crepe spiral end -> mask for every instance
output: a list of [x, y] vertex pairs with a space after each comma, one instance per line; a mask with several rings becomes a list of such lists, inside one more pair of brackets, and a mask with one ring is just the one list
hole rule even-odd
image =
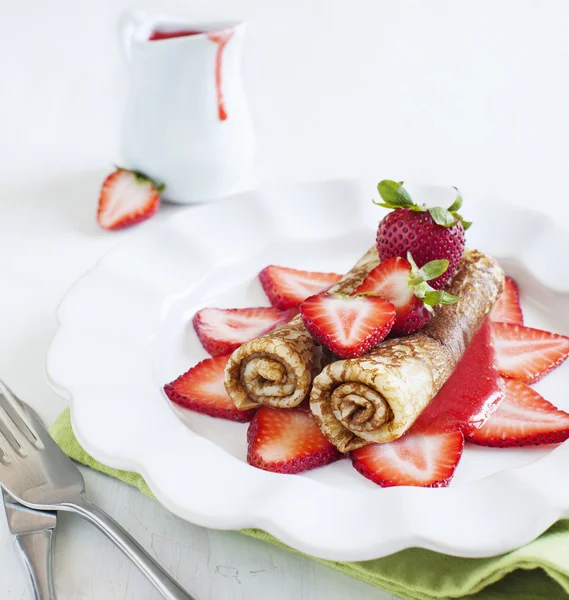
[[381, 395], [374, 390], [360, 383], [352, 383], [339, 384], [331, 394], [331, 405], [334, 416], [347, 428], [355, 432], [372, 431], [391, 420], [393, 415], [389, 405]]
[[320, 369], [322, 356], [321, 350], [304, 329], [298, 327], [298, 322], [302, 323], [300, 317], [296, 317], [289, 324], [244, 344], [233, 353], [228, 361], [225, 373], [225, 388], [239, 410], [246, 410], [262, 405], [277, 408], [295, 408], [307, 397], [315, 373]]
[[[324, 354], [323, 350], [306, 329], [301, 317], [298, 315], [288, 323], [242, 345], [229, 357], [225, 373], [225, 389], [239, 410], [248, 410], [262, 405], [277, 408], [293, 408], [299, 405], [308, 397], [314, 377], [320, 372], [322, 365], [334, 358]], [[371, 270], [379, 264], [377, 250], [374, 246], [368, 250], [338, 284], [332, 287], [330, 291], [347, 294], [356, 289]]]

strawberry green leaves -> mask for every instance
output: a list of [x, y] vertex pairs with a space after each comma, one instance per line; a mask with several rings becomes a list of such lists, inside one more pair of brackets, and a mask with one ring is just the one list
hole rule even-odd
[[376, 205], [391, 209], [400, 208], [411, 208], [415, 206], [415, 204], [408, 193], [403, 186], [403, 182], [397, 182], [389, 180], [382, 180], [377, 187], [379, 193], [384, 203], [373, 201]]
[[455, 200], [453, 204], [448, 208], [448, 211], [452, 213], [458, 211], [462, 207], [463, 199], [459, 189], [457, 187], [453, 186], [455, 190], [457, 195]]
[[459, 299], [458, 297], [448, 293], [442, 290], [434, 290], [430, 289], [432, 290], [426, 292], [422, 298], [426, 305], [432, 307], [438, 305], [447, 305], [456, 303]]
[[462, 217], [458, 212], [462, 206], [463, 200], [462, 196], [458, 188], [454, 187], [455, 191], [456, 189], [457, 196], [454, 203], [447, 209], [450, 214], [462, 223], [463, 227], [465, 231], [472, 225], [472, 222], [465, 221]]
[[380, 196], [383, 202], [373, 201], [376, 205], [393, 210], [404, 208], [418, 212], [429, 212], [434, 222], [443, 227], [451, 227], [460, 221], [465, 231], [471, 226], [472, 222], [465, 221], [459, 213], [463, 200], [462, 196], [459, 190], [455, 186], [456, 194], [456, 198], [449, 208], [435, 207], [428, 207], [424, 204], [420, 205], [414, 202], [408, 192], [403, 186], [403, 182], [397, 182], [389, 180], [383, 180], [378, 183], [377, 188]]
[[453, 304], [457, 302], [460, 298], [441, 290], [435, 290], [429, 285], [428, 281], [435, 279], [444, 273], [448, 269], [449, 261], [445, 259], [431, 261], [419, 269], [416, 264], [410, 252], [407, 255], [407, 259], [411, 267], [411, 272], [409, 278], [409, 286], [412, 287], [414, 295], [423, 301], [427, 309], [431, 311], [433, 306]]
[[456, 219], [450, 211], [446, 209], [439, 207], [433, 207], [428, 209], [429, 213], [435, 222], [439, 225], [444, 227], [448, 227], [452, 226], [456, 223]]
[[[422, 267], [418, 270], [418, 274], [423, 280], [428, 281], [435, 279], [444, 273], [448, 268], [450, 262], [446, 259], [441, 259], [439, 260], [434, 260], [427, 263]], [[410, 263], [413, 264], [412, 256]]]
[[459, 220], [462, 224], [465, 231], [472, 225], [472, 222], [465, 221], [458, 212], [458, 211], [462, 205], [462, 197], [458, 189], [456, 187], [457, 197], [453, 204], [447, 209], [439, 207], [428, 208], [427, 210], [437, 224], [446, 227], [453, 226]]

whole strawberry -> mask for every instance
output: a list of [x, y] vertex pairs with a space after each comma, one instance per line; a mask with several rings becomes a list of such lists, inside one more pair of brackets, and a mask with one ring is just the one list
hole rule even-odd
[[444, 288], [455, 272], [465, 247], [465, 230], [469, 228], [471, 223], [463, 220], [458, 211], [462, 205], [462, 198], [458, 190], [455, 202], [447, 209], [439, 207], [428, 208], [424, 205], [418, 205], [413, 201], [401, 182], [383, 180], [378, 185], [378, 190], [383, 202], [375, 202], [378, 206], [395, 209], [380, 222], [376, 240], [379, 257], [382, 261], [398, 256], [405, 257], [409, 251], [419, 267], [434, 260], [448, 259], [449, 267], [442, 275], [429, 283], [436, 291]]

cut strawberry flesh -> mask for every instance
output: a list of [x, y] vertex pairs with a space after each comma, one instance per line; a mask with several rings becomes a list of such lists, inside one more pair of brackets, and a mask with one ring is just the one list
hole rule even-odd
[[282, 473], [297, 473], [328, 464], [338, 459], [342, 456], [336, 448], [326, 439], [317, 426], [310, 412], [303, 409], [276, 409], [262, 406], [257, 412], [248, 429], [248, 463], [262, 469]]
[[569, 438], [569, 414], [558, 409], [525, 383], [511, 379], [504, 379], [505, 396], [499, 407], [479, 430], [471, 432], [467, 440], [480, 445], [499, 447], [523, 446], [560, 443]]
[[296, 314], [296, 309], [284, 311], [271, 307], [262, 307], [258, 308], [232, 309], [204, 308], [197, 312], [193, 320], [194, 327], [199, 338], [207, 352], [214, 356], [230, 353], [244, 343], [266, 333], [279, 325], [286, 323]]
[[326, 306], [322, 306], [323, 310], [317, 316], [320, 326], [328, 330], [333, 331], [338, 342], [345, 346], [350, 346], [357, 343], [372, 332], [374, 328], [374, 322], [373, 307], [366, 301], [362, 298], [357, 298], [348, 304], [341, 298], [326, 298]]
[[160, 201], [158, 192], [153, 183], [130, 171], [121, 169], [108, 176], [103, 184], [100, 195], [97, 217], [99, 224], [105, 229], [117, 229], [135, 224], [151, 217], [159, 209]]
[[411, 429], [412, 433], [434, 433], [461, 430], [466, 435], [481, 426], [498, 406], [503, 397], [502, 380], [495, 366], [495, 352], [493, 344], [491, 324], [487, 318], [472, 340], [461, 360], [450, 377], [434, 399], [430, 403], [419, 417]]
[[314, 338], [339, 357], [344, 358], [360, 356], [378, 344], [389, 333], [395, 318], [395, 307], [389, 302], [379, 297], [346, 297], [323, 294], [308, 298], [301, 306], [301, 314], [306, 327]]
[[419, 434], [409, 433], [395, 441], [387, 444], [370, 444], [351, 453], [353, 465], [363, 476], [384, 487], [397, 486], [445, 487], [449, 483], [461, 458], [464, 442], [464, 435], [459, 431], [452, 432]]
[[516, 283], [510, 278], [506, 276], [504, 284], [504, 289], [490, 314], [490, 319], [495, 322], [523, 324], [523, 316], [520, 304], [518, 288]]
[[496, 362], [498, 370], [503, 376], [531, 383], [537, 381], [564, 361], [569, 354], [569, 337], [515, 324], [503, 323], [493, 323], [494, 344], [496, 349]]
[[429, 320], [431, 316], [421, 299], [416, 296], [409, 280], [411, 273], [411, 264], [405, 259], [398, 256], [386, 260], [372, 270], [353, 294], [369, 294], [376, 295], [389, 301], [396, 307], [396, 317], [390, 335], [395, 336], [407, 335], [424, 327]]
[[409, 285], [409, 277], [411, 270], [408, 261], [400, 257], [394, 257], [382, 263], [373, 269], [358, 288], [355, 290], [354, 294], [361, 294], [365, 293], [377, 295], [388, 300], [398, 309], [409, 308], [415, 297], [413, 290]]
[[333, 273], [311, 272], [273, 265], [269, 265], [262, 270], [259, 275], [260, 282], [272, 305], [282, 309], [297, 307], [308, 297], [325, 291], [341, 280], [341, 275]]
[[182, 407], [211, 416], [241, 422], [250, 421], [254, 414], [255, 410], [239, 411], [225, 390], [224, 381], [225, 367], [229, 358], [227, 355], [204, 360], [172, 382], [164, 386], [164, 390], [169, 399]]

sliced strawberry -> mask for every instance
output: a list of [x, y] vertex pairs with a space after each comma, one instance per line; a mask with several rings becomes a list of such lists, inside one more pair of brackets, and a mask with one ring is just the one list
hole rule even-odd
[[359, 294], [373, 294], [389, 300], [396, 307], [396, 316], [391, 335], [404, 335], [421, 328], [430, 320], [430, 314], [422, 300], [415, 295], [413, 288], [409, 284], [409, 278], [411, 271], [411, 264], [402, 257], [392, 257], [374, 268], [354, 293]]
[[331, 294], [322, 294], [310, 297], [302, 303], [300, 310], [305, 325], [313, 338], [341, 358], [347, 358], [361, 356], [374, 347], [385, 338], [391, 329], [395, 318], [395, 308], [389, 301], [373, 296], [347, 296]]
[[514, 280], [506, 276], [503, 292], [494, 306], [490, 314], [490, 319], [495, 322], [523, 324], [523, 316], [520, 304], [518, 288]]
[[164, 391], [170, 400], [188, 409], [215, 417], [241, 422], [251, 421], [255, 410], [239, 411], [226, 392], [224, 384], [224, 377], [225, 367], [228, 361], [229, 356], [220, 356], [218, 357], [205, 359], [172, 382], [164, 386]]
[[569, 354], [569, 338], [565, 336], [523, 326], [515, 324], [503, 323], [493, 323], [493, 331], [496, 354], [496, 362], [499, 372], [504, 376], [530, 383], [537, 381], [564, 361]]
[[569, 438], [569, 414], [558, 409], [525, 383], [511, 379], [504, 379], [505, 396], [497, 409], [481, 428], [471, 433], [467, 440], [476, 444], [485, 446], [502, 447], [537, 445], [559, 443]]
[[105, 179], [100, 193], [97, 217], [99, 223], [104, 229], [114, 230], [133, 225], [150, 218], [158, 210], [160, 203], [160, 194], [164, 189], [164, 185], [156, 183], [141, 173], [123, 169], [118, 169]]
[[433, 290], [427, 282], [438, 277], [448, 269], [448, 260], [433, 261], [418, 269], [410, 255], [408, 260], [398, 256], [387, 259], [372, 270], [353, 294], [371, 294], [384, 298], [393, 304], [396, 309], [396, 318], [391, 332], [393, 336], [410, 334], [424, 327], [430, 319], [431, 313], [431, 306], [456, 302], [457, 298], [445, 292]]
[[326, 291], [343, 277], [334, 273], [311, 272], [273, 265], [269, 265], [258, 274], [261, 284], [272, 305], [281, 309], [298, 307], [307, 297]]
[[250, 424], [247, 437], [248, 443], [248, 450], [247, 461], [252, 465], [261, 469], [282, 473], [297, 473], [325, 465], [335, 461], [342, 457], [341, 453], [326, 439], [317, 426], [310, 412], [303, 409], [278, 409], [266, 407], [260, 407]]
[[215, 356], [231, 353], [242, 344], [263, 334], [282, 324], [287, 322], [298, 312], [294, 310], [282, 311], [273, 307], [261, 307], [257, 308], [233, 309], [204, 308], [197, 312], [193, 319], [194, 328], [204, 348], [210, 355]]
[[384, 487], [397, 486], [446, 487], [451, 480], [462, 454], [464, 437], [459, 430], [445, 433], [429, 434], [408, 434], [392, 442], [385, 444], [370, 444], [352, 452], [351, 456], [354, 467], [367, 478]]

